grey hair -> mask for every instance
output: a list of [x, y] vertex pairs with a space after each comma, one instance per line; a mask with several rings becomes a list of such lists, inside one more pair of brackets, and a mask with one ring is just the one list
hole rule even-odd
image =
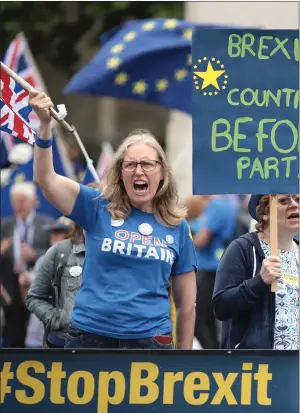
[[34, 199], [36, 198], [36, 187], [34, 183], [32, 182], [18, 182], [13, 184], [10, 190], [10, 198], [11, 198], [16, 194], [22, 194], [26, 196], [27, 198]]

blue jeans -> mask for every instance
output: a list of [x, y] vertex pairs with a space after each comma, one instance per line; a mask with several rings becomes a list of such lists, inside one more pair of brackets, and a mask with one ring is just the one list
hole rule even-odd
[[136, 339], [118, 339], [87, 332], [80, 329], [71, 324], [69, 327], [65, 344], [65, 348], [79, 349], [82, 348], [125, 349], [175, 349], [172, 340], [172, 334], [157, 335], [153, 337]]

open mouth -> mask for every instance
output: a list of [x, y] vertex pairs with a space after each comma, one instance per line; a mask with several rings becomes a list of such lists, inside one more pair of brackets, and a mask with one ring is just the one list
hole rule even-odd
[[288, 216], [288, 220], [294, 220], [299, 219], [299, 213], [293, 213]]
[[146, 193], [148, 190], [148, 184], [147, 182], [142, 180], [137, 180], [139, 181], [135, 181], [133, 185], [135, 192], [142, 194], [142, 193]]

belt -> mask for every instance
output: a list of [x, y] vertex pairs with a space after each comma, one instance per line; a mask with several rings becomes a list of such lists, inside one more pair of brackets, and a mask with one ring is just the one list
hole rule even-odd
[[54, 333], [50, 333], [48, 336], [47, 341], [51, 344], [57, 347], [64, 348], [65, 342], [65, 340], [59, 337], [55, 334]]

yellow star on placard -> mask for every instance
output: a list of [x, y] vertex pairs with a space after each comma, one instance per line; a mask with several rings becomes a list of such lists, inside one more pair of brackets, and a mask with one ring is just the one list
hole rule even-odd
[[119, 44], [115, 45], [113, 48], [112, 46], [111, 52], [114, 53], [118, 53], [123, 51], [124, 49], [124, 45], [122, 44]]
[[144, 31], [148, 31], [153, 30], [156, 25], [156, 23], [152, 21], [146, 23], [142, 26], [142, 30]]
[[121, 62], [121, 61], [122, 60], [117, 57], [113, 57], [109, 59], [108, 58], [107, 64], [107, 68], [111, 69], [115, 69], [118, 68]]
[[156, 82], [156, 90], [160, 92], [164, 91], [168, 86], [169, 83], [167, 79], [161, 79]]
[[169, 19], [165, 21], [163, 27], [167, 29], [172, 29], [177, 28], [175, 27], [179, 24], [178, 23], [176, 19]]
[[23, 173], [19, 173], [21, 174], [17, 174], [15, 177], [15, 183], [17, 183], [22, 182], [26, 180], [25, 174]]
[[209, 61], [205, 72], [194, 72], [197, 76], [203, 79], [203, 81], [201, 89], [202, 90], [211, 85], [217, 89], [218, 90], [220, 90], [219, 83], [218, 85], [217, 79], [226, 71], [224, 70], [214, 70], [212, 66], [210, 61]]
[[123, 40], [128, 42], [132, 40], [136, 37], [136, 32], [132, 32], [134, 31], [127, 33], [123, 38]]
[[120, 72], [122, 73], [117, 74], [115, 78], [115, 83], [118, 85], [124, 85], [127, 81], [129, 78], [128, 74], [124, 72]]
[[181, 69], [176, 71], [174, 76], [176, 80], [180, 81], [181, 80], [182, 80], [187, 76], [188, 72], [186, 69]]
[[190, 28], [186, 29], [185, 29], [183, 33], [183, 38], [189, 40], [193, 39], [192, 38], [192, 29]]
[[147, 84], [144, 80], [139, 80], [133, 84], [133, 93], [142, 95], [143, 94], [144, 94], [147, 89], [148, 85]]

